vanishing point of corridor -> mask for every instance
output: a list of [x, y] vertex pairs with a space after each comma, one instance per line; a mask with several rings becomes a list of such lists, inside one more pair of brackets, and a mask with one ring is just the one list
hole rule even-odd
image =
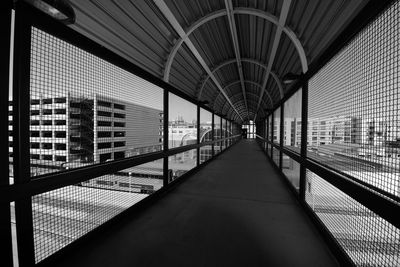
[[242, 140], [210, 163], [149, 208], [119, 223], [104, 233], [82, 244], [78, 251], [64, 254], [57, 264], [61, 266], [274, 266], [334, 266], [338, 264], [311, 222], [289, 190], [262, 152], [254, 140]]

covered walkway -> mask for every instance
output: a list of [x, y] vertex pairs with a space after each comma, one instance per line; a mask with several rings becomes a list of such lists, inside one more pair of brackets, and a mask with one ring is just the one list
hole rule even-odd
[[336, 266], [337, 262], [300, 205], [254, 141], [250, 140], [242, 140], [210, 163], [149, 208], [120, 222], [104, 233], [86, 241], [79, 247], [79, 251], [70, 251], [58, 258], [57, 266], [268, 266]]

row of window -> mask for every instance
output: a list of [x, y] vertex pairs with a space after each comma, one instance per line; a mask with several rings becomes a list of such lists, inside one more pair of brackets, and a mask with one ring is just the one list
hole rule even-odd
[[[97, 145], [98, 149], [101, 149], [112, 148], [112, 142], [106, 142], [104, 143], [98, 143]], [[114, 142], [114, 147], [113, 145], [114, 149], [116, 147], [124, 147], [126, 143], [124, 142]]]
[[[30, 148], [35, 149], [45, 149], [49, 150], [53, 149], [53, 143], [45, 143], [31, 142], [30, 144]], [[66, 150], [66, 144], [64, 143], [55, 143], [54, 145], [54, 149], [57, 150]]]
[[[112, 126], [112, 122], [110, 121], [98, 121], [97, 124], [99, 127], [110, 127]], [[123, 122], [113, 122], [113, 126], [116, 127], [125, 127], [125, 123]]]
[[[99, 131], [97, 134], [98, 137], [101, 138], [112, 137], [112, 132], [110, 131]], [[115, 131], [114, 133], [113, 131], [113, 136], [116, 137], [125, 137], [125, 132], [123, 131]]]
[[109, 102], [105, 101], [98, 100], [97, 103], [98, 106], [108, 107], [109, 108], [113, 107], [115, 109], [125, 110], [125, 105], [114, 103]]
[[44, 104], [61, 103], [66, 103], [66, 98], [65, 97], [61, 98], [48, 98], [40, 100], [41, 99], [31, 99], [30, 103], [32, 104], [30, 105], [39, 105], [41, 101], [43, 105]]
[[[31, 159], [42, 160], [48, 160], [52, 161], [53, 160], [53, 156], [51, 155], [32, 154], [30, 156]], [[54, 158], [55, 161], [66, 162], [66, 156], [63, 156], [55, 155]]]
[[37, 126], [37, 125], [50, 126], [54, 125], [58, 126], [61, 126], [66, 125], [66, 120], [54, 120], [54, 124], [52, 120], [31, 120], [30, 123], [30, 125]]
[[97, 113], [98, 116], [108, 117], [112, 117], [112, 116], [116, 118], [125, 118], [125, 114], [119, 113], [115, 113], [114, 111], [114, 113], [106, 111], [102, 111], [98, 110]]
[[[51, 131], [31, 131], [30, 133], [30, 137], [43, 137], [52, 138], [53, 136], [53, 132]], [[54, 137], [57, 138], [66, 138], [66, 132], [64, 131], [55, 131], [54, 133]]]

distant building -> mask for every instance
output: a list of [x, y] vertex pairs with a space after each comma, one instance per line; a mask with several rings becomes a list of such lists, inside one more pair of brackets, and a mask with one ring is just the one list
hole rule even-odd
[[[37, 174], [45, 173], [45, 168], [65, 167], [91, 163], [102, 162], [109, 160], [119, 159], [135, 155], [161, 150], [163, 142], [163, 114], [161, 110], [151, 108], [96, 94], [88, 96], [77, 96], [69, 93], [55, 97], [48, 97], [32, 98], [30, 108], [30, 144], [31, 166], [40, 166], [41, 168]], [[9, 110], [10, 152], [10, 161], [12, 161], [12, 107], [10, 102]]]

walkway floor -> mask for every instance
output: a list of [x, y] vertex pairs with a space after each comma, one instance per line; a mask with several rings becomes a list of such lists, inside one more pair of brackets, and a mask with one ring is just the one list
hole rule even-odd
[[233, 266], [338, 266], [336, 261], [313, 225], [284, 183], [263, 154], [255, 141], [243, 140], [228, 151], [217, 158], [201, 170], [131, 221], [121, 223], [111, 231], [106, 232], [102, 236], [90, 241], [76, 254], [67, 253], [58, 266]]

